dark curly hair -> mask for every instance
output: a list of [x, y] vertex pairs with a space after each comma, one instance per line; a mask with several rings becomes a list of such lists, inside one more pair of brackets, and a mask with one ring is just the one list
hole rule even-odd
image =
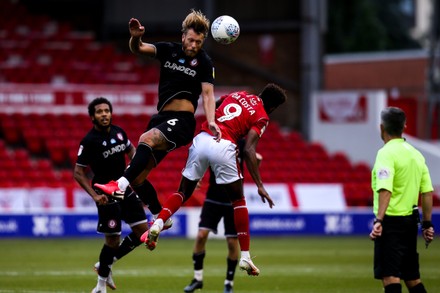
[[265, 109], [267, 113], [271, 112], [280, 105], [284, 103], [287, 99], [286, 93], [284, 89], [277, 85], [272, 83], [268, 83], [270, 84], [267, 84], [259, 95], [259, 97], [263, 100], [263, 104]]
[[88, 113], [90, 117], [93, 117], [95, 113], [95, 106], [101, 104], [106, 104], [108, 105], [110, 109], [110, 113], [112, 113], [112, 106], [111, 102], [107, 99], [103, 97], [97, 97], [90, 102], [88, 106]]

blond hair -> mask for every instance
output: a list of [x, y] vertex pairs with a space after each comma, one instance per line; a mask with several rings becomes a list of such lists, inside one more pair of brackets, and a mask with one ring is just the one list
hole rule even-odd
[[191, 11], [182, 22], [182, 33], [186, 33], [189, 29], [193, 29], [197, 34], [203, 34], [205, 38], [208, 36], [209, 29], [210, 25], [210, 21], [201, 11], [197, 11], [193, 9], [191, 9]]

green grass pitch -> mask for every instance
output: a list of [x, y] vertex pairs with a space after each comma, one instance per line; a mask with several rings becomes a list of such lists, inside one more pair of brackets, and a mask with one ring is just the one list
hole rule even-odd
[[[251, 277], [237, 269], [234, 288], [236, 292], [299, 292], [303, 293], [374, 292], [383, 292], [380, 282], [372, 278], [372, 265], [373, 243], [366, 237], [254, 237], [251, 241], [251, 250], [255, 263], [262, 271], [259, 277]], [[96, 275], [91, 268], [96, 261], [103, 242], [102, 238], [76, 238], [74, 239], [0, 239], [0, 292], [25, 292], [29, 293], [54, 292], [90, 292], [96, 283]], [[193, 276], [191, 255], [194, 240], [184, 239], [161, 238], [156, 249], [152, 252], [141, 246], [114, 265], [113, 272], [118, 292], [182, 292]], [[209, 239], [207, 246], [204, 271], [204, 287], [201, 293], [222, 292], [226, 263], [226, 242], [221, 239]], [[429, 249], [425, 249], [421, 238], [419, 244], [422, 279], [429, 292], [440, 292], [440, 241], [432, 243]]]

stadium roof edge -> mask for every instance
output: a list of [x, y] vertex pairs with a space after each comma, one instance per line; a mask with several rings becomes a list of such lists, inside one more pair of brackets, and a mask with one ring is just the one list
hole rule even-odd
[[428, 50], [424, 49], [419, 49], [415, 50], [407, 50], [391, 51], [369, 52], [354, 53], [338, 54], [330, 54], [324, 56], [324, 64], [336, 64], [347, 63], [364, 62], [387, 61], [393, 60], [412, 59], [421, 59], [428, 58], [429, 54]]

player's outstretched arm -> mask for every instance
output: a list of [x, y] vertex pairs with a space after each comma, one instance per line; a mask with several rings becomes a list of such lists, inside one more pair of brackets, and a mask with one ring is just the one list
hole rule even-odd
[[131, 18], [129, 22], [129, 31], [131, 36], [129, 42], [129, 47], [132, 53], [146, 55], [154, 58], [156, 49], [153, 45], [148, 43], [144, 43], [141, 39], [145, 32], [145, 27], [141, 25], [141, 24], [138, 19], [134, 18]]
[[215, 115], [216, 103], [214, 95], [214, 87], [212, 84], [208, 83], [204, 82], [206, 83], [202, 83], [202, 98], [203, 106], [207, 122], [210, 130], [215, 136], [217, 141], [220, 141], [222, 134], [220, 129], [216, 123], [215, 122]]
[[273, 201], [265, 189], [263, 184], [259, 170], [259, 164], [257, 156], [256, 149], [260, 137], [255, 130], [251, 129], [248, 133], [246, 139], [245, 145], [243, 150], [244, 154], [244, 158], [249, 172], [253, 180], [257, 184], [258, 192], [264, 204], [267, 201], [271, 209], [275, 205]]

